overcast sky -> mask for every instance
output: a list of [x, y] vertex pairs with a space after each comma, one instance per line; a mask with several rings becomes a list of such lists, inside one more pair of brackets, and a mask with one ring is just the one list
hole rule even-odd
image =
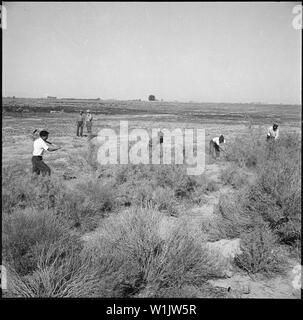
[[48, 96], [111, 99], [147, 99], [149, 94], [153, 94], [159, 99], [169, 100], [211, 102], [236, 102], [301, 103], [301, 30], [293, 29], [292, 22], [294, 16], [292, 9], [299, 2], [287, 3], [182, 3], [178, 2], [162, 3], [135, 2], [123, 3], [54, 3], [4, 3], [7, 11], [7, 29], [3, 31], [3, 96], [42, 97]]

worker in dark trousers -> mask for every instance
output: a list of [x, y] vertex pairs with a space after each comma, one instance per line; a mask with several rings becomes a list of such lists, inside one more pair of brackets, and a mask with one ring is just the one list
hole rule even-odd
[[277, 141], [279, 137], [279, 133], [278, 124], [274, 123], [268, 130], [266, 139], [267, 141], [267, 150], [269, 151], [268, 156], [269, 158], [273, 156], [275, 156], [277, 150], [275, 147], [276, 141]]
[[82, 137], [83, 135], [83, 129], [85, 121], [85, 115], [83, 111], [80, 111], [78, 116], [77, 119], [77, 136], [78, 136]]
[[210, 140], [209, 151], [210, 155], [214, 158], [220, 157], [220, 151], [221, 149], [220, 144], [222, 144], [226, 142], [224, 136], [222, 135], [218, 136], [220, 137], [216, 137]]
[[50, 151], [55, 151], [61, 148], [62, 147], [57, 146], [55, 147], [47, 143], [48, 136], [49, 134], [46, 130], [42, 130], [39, 135], [40, 135], [40, 138], [39, 138], [34, 141], [33, 148], [34, 146], [33, 154], [32, 158], [33, 172], [34, 173], [38, 175], [42, 174], [42, 176], [48, 175], [50, 176], [51, 175], [51, 171], [48, 165], [45, 164], [42, 157], [45, 150]]

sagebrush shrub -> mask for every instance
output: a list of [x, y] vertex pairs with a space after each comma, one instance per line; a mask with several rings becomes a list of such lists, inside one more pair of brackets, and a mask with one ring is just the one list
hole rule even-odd
[[70, 249], [79, 247], [80, 243], [76, 236], [72, 235], [65, 221], [56, 216], [50, 211], [40, 211], [33, 209], [27, 209], [23, 210], [17, 210], [9, 214], [3, 214], [3, 258], [6, 264], [11, 267], [20, 275], [25, 275], [30, 274], [36, 269], [42, 253], [48, 251], [54, 246], [64, 248], [66, 254]]
[[[244, 212], [251, 217], [256, 217], [260, 222], [260, 217], [271, 229], [278, 237], [280, 242], [293, 245], [301, 241], [301, 164], [300, 139], [298, 135], [284, 133], [276, 142], [267, 142], [264, 138], [252, 133], [249, 140], [241, 144], [237, 140], [230, 144], [230, 151], [227, 156], [228, 159], [233, 161], [240, 166], [246, 165], [251, 153], [256, 158], [255, 173], [257, 177], [253, 184], [243, 192], [243, 198], [239, 200], [242, 209], [236, 212]], [[223, 180], [229, 178], [227, 174]], [[236, 185], [240, 182], [236, 181]]]
[[76, 171], [74, 172], [81, 173], [85, 173], [89, 174], [96, 171], [100, 165], [99, 166], [97, 155], [98, 157], [98, 145], [93, 143], [90, 140], [86, 148], [82, 149], [78, 149], [72, 152], [68, 155], [68, 162], [70, 167]]
[[119, 204], [130, 206], [131, 204], [144, 207], [149, 206], [153, 206], [161, 210], [166, 210], [175, 206], [177, 200], [188, 199], [195, 189], [199, 187], [200, 183], [198, 179], [188, 176], [183, 166], [167, 165], [160, 166], [158, 165], [122, 165], [117, 167], [116, 173], [114, 175], [115, 187], [117, 190], [117, 196]]
[[61, 182], [55, 177], [50, 177], [34, 176], [25, 172], [22, 174], [13, 174], [11, 177], [11, 168], [8, 167], [4, 176], [5, 183], [2, 184], [2, 202], [4, 211], [9, 212], [16, 208], [23, 209], [29, 207], [36, 207], [42, 210], [54, 208], [56, 204], [56, 197], [62, 192], [63, 186]]
[[57, 213], [72, 221], [73, 225], [81, 226], [82, 231], [92, 230], [98, 226], [100, 219], [104, 217], [116, 207], [116, 201], [111, 183], [102, 183], [102, 181], [92, 177], [87, 177], [86, 180], [82, 179], [74, 185], [73, 189], [70, 190], [66, 190], [65, 194], [57, 208]]
[[3, 262], [7, 268], [8, 272], [8, 286], [9, 296], [16, 297], [84, 297], [91, 296], [96, 292], [99, 287], [98, 280], [91, 267], [90, 261], [81, 255], [82, 249], [82, 244], [78, 235], [70, 230], [69, 226], [66, 221], [57, 215], [52, 211], [47, 210], [41, 211], [29, 208], [24, 210], [17, 210], [9, 213], [5, 213], [3, 217], [3, 233], [2, 244]]
[[37, 177], [27, 173], [21, 175], [16, 173], [18, 166], [7, 169], [4, 177], [5, 185], [3, 184], [2, 200], [3, 206], [3, 211], [8, 213], [18, 209], [34, 208], [40, 210], [50, 210], [69, 222], [70, 226], [81, 226], [83, 231], [92, 229], [96, 227], [100, 219], [115, 208], [116, 202], [111, 181], [104, 182], [91, 174], [87, 174], [78, 178], [71, 188], [70, 188], [56, 176], [46, 177], [39, 176]]
[[279, 235], [280, 241], [290, 244], [301, 239], [301, 185], [300, 176], [301, 172], [300, 163], [289, 158], [282, 154], [274, 163], [265, 163], [259, 172], [258, 178], [255, 185], [249, 190], [249, 209], [257, 214], [261, 215], [264, 220], [269, 223], [272, 229]]
[[[110, 217], [102, 226], [99, 237], [89, 245], [87, 250], [92, 254], [96, 268], [101, 270], [99, 274], [102, 285], [102, 293], [107, 296], [126, 297], [137, 295], [148, 288], [149, 296], [154, 296], [159, 289], [169, 287], [180, 287], [185, 284], [198, 284], [210, 278], [221, 274], [221, 267], [214, 256], [199, 241], [199, 237], [190, 234], [184, 226], [177, 229], [165, 240], [161, 238], [159, 232], [162, 213], [153, 210], [139, 209], [121, 213], [116, 216]], [[112, 267], [111, 272], [106, 266], [104, 271], [104, 263]]]
[[264, 227], [255, 227], [251, 232], [247, 233], [241, 235], [241, 247], [242, 253], [237, 255], [235, 258], [235, 262], [237, 266], [252, 274], [261, 273], [269, 275], [275, 273], [281, 273], [285, 267], [284, 260], [278, 251], [277, 246], [276, 238], [268, 227], [262, 226]]
[[52, 247], [47, 249], [47, 251], [40, 254], [37, 268], [30, 274], [23, 276], [9, 268], [9, 293], [12, 297], [41, 298], [76, 298], [93, 297], [97, 295], [99, 284], [98, 279], [91, 266], [90, 261], [84, 259], [78, 251], [72, 251], [66, 252], [66, 248], [58, 243]]
[[248, 183], [248, 179], [242, 168], [240, 168], [234, 164], [232, 164], [221, 170], [221, 178], [224, 184], [228, 184], [232, 186], [233, 188], [238, 189], [244, 186]]
[[174, 213], [177, 202], [174, 197], [174, 191], [168, 188], [156, 187], [152, 194], [152, 199], [155, 205], [155, 208], [160, 211], [165, 210], [170, 211], [168, 212]]
[[240, 136], [236, 138], [233, 142], [226, 145], [226, 151], [225, 156], [226, 160], [234, 162], [241, 167], [245, 166], [249, 168], [255, 167], [263, 156], [266, 149], [266, 145], [262, 142], [266, 139], [260, 132], [250, 132], [248, 133], [244, 133]]
[[265, 223], [260, 215], [256, 215], [250, 212], [246, 208], [247, 200], [247, 196], [244, 190], [244, 192], [235, 193], [235, 194], [231, 196], [227, 195], [221, 195], [215, 212], [217, 216], [215, 230], [211, 231], [214, 235], [217, 234], [221, 239], [226, 238], [230, 239], [237, 238], [243, 233], [251, 231], [256, 225], [264, 225]]

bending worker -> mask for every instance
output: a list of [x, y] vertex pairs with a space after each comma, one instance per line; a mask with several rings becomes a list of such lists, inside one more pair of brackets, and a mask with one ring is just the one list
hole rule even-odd
[[218, 136], [220, 137], [216, 137], [212, 139], [211, 139], [209, 147], [209, 152], [212, 156], [212, 157], [216, 158], [220, 156], [220, 150], [222, 150], [220, 146], [220, 144], [225, 143], [225, 139], [223, 135]]
[[279, 133], [278, 124], [274, 123], [273, 126], [272, 126], [268, 129], [267, 136], [267, 140], [273, 141], [277, 139], [278, 139], [279, 135]]
[[45, 150], [51, 151], [55, 151], [61, 148], [62, 147], [57, 146], [53, 146], [48, 142], [47, 141], [49, 133], [47, 131], [43, 130], [39, 133], [40, 137], [40, 138], [36, 139], [33, 144], [33, 148], [34, 148], [33, 152], [32, 161], [33, 169], [33, 173], [40, 175], [42, 172], [42, 176], [49, 175], [51, 175], [51, 171], [48, 165], [45, 164], [42, 157]]

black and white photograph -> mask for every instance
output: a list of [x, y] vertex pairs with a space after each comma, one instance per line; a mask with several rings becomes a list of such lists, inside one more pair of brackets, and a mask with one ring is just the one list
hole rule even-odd
[[[4, 1], [1, 6], [2, 58], [2, 239], [1, 282], [2, 300], [85, 298], [117, 302], [104, 304], [103, 315], [116, 319], [121, 315], [133, 318], [146, 316], [199, 316], [201, 309], [191, 301], [237, 299], [301, 299], [301, 244], [302, 2], [48, 2]], [[132, 301], [132, 305], [123, 304], [123, 300]], [[188, 302], [178, 303], [180, 297]]]

